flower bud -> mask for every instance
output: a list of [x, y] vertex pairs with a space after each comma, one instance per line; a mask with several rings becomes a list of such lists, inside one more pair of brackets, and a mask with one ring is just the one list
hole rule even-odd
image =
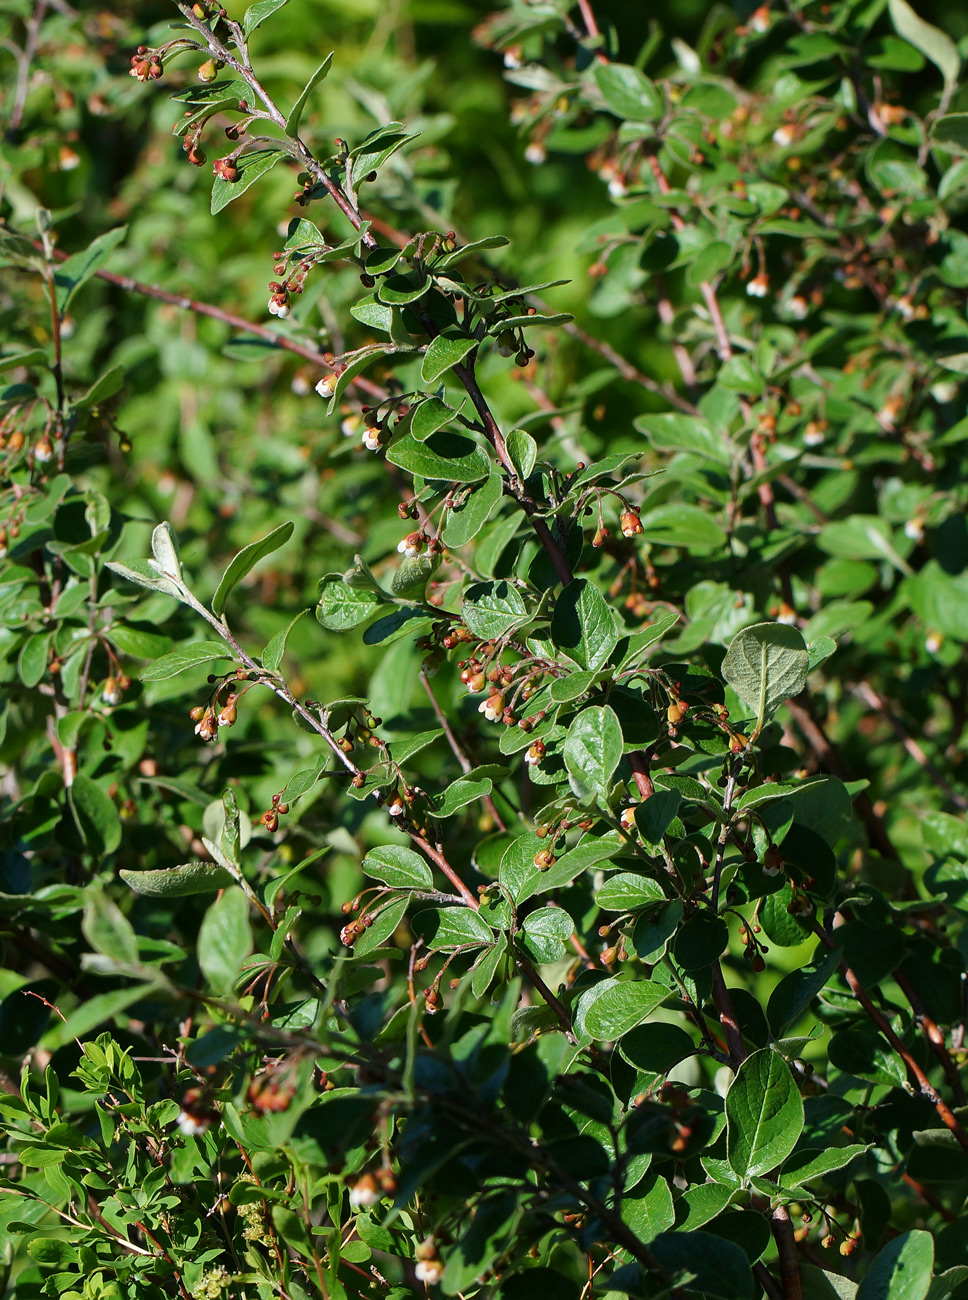
[[235, 182], [238, 178], [239, 174], [239, 169], [234, 159], [230, 157], [224, 157], [215, 160], [213, 164], [213, 172], [216, 177], [231, 183]]

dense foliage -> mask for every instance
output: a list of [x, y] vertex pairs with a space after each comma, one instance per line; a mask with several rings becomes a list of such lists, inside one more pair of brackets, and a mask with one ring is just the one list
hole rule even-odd
[[889, 0], [679, 9], [647, 23], [634, 4], [517, 0], [490, 14], [466, 0], [264, 0], [243, 6], [136, 1], [102, 10], [51, 0], [4, 0], [0, 261], [0, 641], [3, 675], [0, 894], [0, 1272], [7, 1297], [341, 1300], [433, 1295], [588, 1300], [594, 1296], [933, 1300], [968, 1296], [966, 1017], [968, 1013], [968, 530], [963, 459], [968, 441], [968, 90], [958, 89], [968, 16]]

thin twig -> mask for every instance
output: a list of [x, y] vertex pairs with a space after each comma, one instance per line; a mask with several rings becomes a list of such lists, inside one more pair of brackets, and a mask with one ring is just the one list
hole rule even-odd
[[[854, 972], [844, 960], [840, 960], [840, 969], [854, 995], [877, 1028], [900, 1057], [917, 1085], [917, 1091], [933, 1105], [940, 1118], [962, 1148], [968, 1153], [968, 1135], [946, 1103], [939, 1095], [909, 1051], [895, 1032], [884, 1015], [874, 1004]], [[819, 939], [829, 951], [837, 946], [820, 925], [814, 922], [813, 928]]]
[[789, 1216], [789, 1211], [785, 1205], [776, 1205], [771, 1214], [771, 1229], [777, 1249], [783, 1300], [803, 1300], [803, 1294], [799, 1260], [797, 1252], [793, 1226]]
[[862, 680], [852, 688], [854, 693], [887, 721], [907, 752], [955, 806], [962, 811], [968, 810], [968, 799], [952, 787], [934, 765], [922, 748], [906, 729], [894, 713], [888, 701], [877, 692], [866, 680]]

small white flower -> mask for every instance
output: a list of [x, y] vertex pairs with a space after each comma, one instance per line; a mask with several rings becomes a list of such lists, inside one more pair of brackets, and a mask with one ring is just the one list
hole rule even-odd
[[930, 394], [934, 400], [942, 404], [949, 402], [955, 399], [958, 393], [958, 386], [956, 381], [942, 380], [934, 384], [930, 389]]
[[362, 422], [360, 415], [350, 415], [343, 419], [340, 426], [342, 434], [346, 437], [355, 437], [358, 433]]
[[635, 806], [624, 808], [620, 816], [620, 821], [623, 828], [628, 832], [632, 832], [636, 829], [635, 814]]
[[789, 605], [783, 605], [778, 613], [776, 621], [783, 624], [792, 625], [796, 624], [796, 613]]
[[6, 545], [0, 545], [0, 561], [6, 558], [8, 553], [8, 549]]
[[943, 643], [943, 639], [942, 635], [936, 632], [929, 632], [925, 639], [925, 648], [931, 654], [937, 654], [941, 649]]
[[315, 386], [315, 390], [322, 398], [330, 398], [333, 394], [337, 381], [337, 376], [334, 374], [329, 374], [322, 377]]
[[349, 1203], [351, 1209], [368, 1208], [378, 1203], [380, 1199], [380, 1194], [371, 1175], [364, 1174], [349, 1190]]
[[912, 319], [914, 312], [914, 307], [912, 299], [909, 296], [905, 295], [895, 300], [894, 309], [905, 319]]
[[362, 440], [364, 447], [370, 451], [376, 451], [381, 447], [380, 430], [377, 426], [367, 426], [364, 432]]
[[77, 152], [65, 146], [60, 149], [59, 156], [59, 168], [63, 171], [68, 171], [76, 169], [80, 165], [81, 159]]
[[109, 688], [106, 682], [105, 687], [102, 691], [102, 701], [111, 706], [115, 706], [120, 704], [122, 700], [122, 693], [116, 684]]
[[522, 51], [520, 46], [510, 46], [504, 53], [503, 60], [505, 68], [511, 70], [515, 70], [521, 66], [521, 55]]
[[481, 702], [478, 707], [479, 712], [483, 714], [487, 720], [494, 722], [500, 720], [503, 715], [504, 707], [504, 700], [502, 695], [498, 694], [491, 694], [487, 700]]
[[418, 532], [413, 532], [405, 537], [398, 543], [397, 552], [408, 558], [415, 558], [420, 554], [424, 546], [424, 539], [422, 533]]
[[436, 1259], [418, 1261], [414, 1270], [416, 1279], [423, 1282], [427, 1285], [435, 1285], [441, 1279], [443, 1270], [441, 1262]]
[[546, 748], [543, 742], [537, 740], [527, 751], [525, 757], [526, 765], [539, 765], [546, 754]]
[[769, 280], [767, 275], [762, 272], [747, 282], [746, 291], [749, 296], [760, 298], [766, 298], [769, 287]]
[[786, 148], [793, 144], [796, 137], [796, 128], [791, 124], [782, 124], [773, 134], [773, 142], [782, 148]]
[[194, 1116], [183, 1109], [179, 1112], [177, 1120], [178, 1131], [184, 1136], [193, 1136], [205, 1133], [210, 1126], [211, 1120], [205, 1116]]
[[544, 145], [536, 141], [532, 141], [526, 148], [524, 152], [525, 160], [534, 165], [539, 165], [545, 161], [547, 155]]
[[768, 865], [765, 862], [762, 866], [762, 870], [763, 874], [769, 877], [774, 877], [781, 873], [782, 865], [778, 864], [774, 866]]
[[42, 438], [34, 447], [33, 452], [35, 462], [40, 463], [47, 463], [52, 459], [53, 451], [51, 444], [46, 438]]
[[824, 443], [825, 437], [825, 433], [823, 429], [819, 427], [817, 423], [811, 421], [807, 425], [803, 435], [804, 444], [809, 447], [818, 446]]
[[750, 26], [755, 33], [759, 34], [764, 34], [769, 30], [770, 22], [770, 15], [769, 6], [764, 4], [758, 8], [752, 15], [750, 19]]
[[402, 800], [399, 796], [395, 796], [387, 805], [386, 812], [392, 817], [398, 817], [402, 815], [404, 811], [404, 804]]
[[806, 299], [800, 295], [795, 295], [789, 301], [787, 305], [788, 312], [795, 320], [803, 320], [807, 316], [809, 309], [809, 305]]
[[298, 373], [293, 376], [291, 383], [291, 390], [295, 395], [302, 396], [308, 395], [310, 388], [310, 384], [304, 375]]
[[904, 526], [904, 533], [910, 539], [916, 542], [923, 541], [924, 533], [923, 521], [916, 516], [906, 522]]
[[608, 191], [611, 196], [617, 198], [621, 198], [628, 195], [628, 188], [624, 181], [620, 176], [617, 175], [608, 181]]

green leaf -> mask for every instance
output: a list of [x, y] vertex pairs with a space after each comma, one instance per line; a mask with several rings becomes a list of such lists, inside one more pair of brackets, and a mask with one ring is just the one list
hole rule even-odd
[[[475, 776], [473, 772], [460, 778], [450, 784], [439, 801], [434, 803], [434, 816], [443, 819], [451, 816], [461, 809], [480, 800], [491, 793], [493, 786], [493, 780], [487, 776]], [[483, 768], [475, 770], [480, 773]]]
[[29, 636], [25, 642], [18, 657], [18, 673], [23, 684], [29, 688], [34, 688], [46, 676], [52, 634], [48, 633]]
[[92, 406], [111, 397], [119, 391], [125, 379], [125, 371], [123, 366], [115, 365], [103, 373], [91, 386], [85, 394], [74, 402], [74, 409], [79, 411], [88, 409]]
[[681, 800], [681, 792], [675, 789], [657, 790], [652, 795], [635, 806], [635, 822], [644, 842], [649, 845], [658, 846], [677, 815]]
[[24, 367], [32, 367], [42, 364], [47, 365], [47, 354], [41, 349], [35, 348], [23, 352], [0, 356], [0, 373], [13, 369]]
[[138, 962], [138, 941], [131, 923], [112, 900], [98, 887], [92, 887], [87, 896], [82, 922], [82, 932], [94, 950], [123, 965], [132, 965]]
[[241, 888], [232, 885], [208, 909], [203, 917], [198, 937], [198, 962], [207, 981], [217, 993], [231, 995], [242, 964], [252, 950], [253, 939], [249, 917], [249, 903]]
[[679, 1203], [680, 1213], [685, 1209], [685, 1217], [681, 1219], [678, 1225], [678, 1231], [689, 1231], [700, 1227], [721, 1213], [739, 1193], [737, 1189], [725, 1184], [711, 1182], [687, 1188]]
[[777, 984], [770, 995], [767, 1007], [767, 1018], [774, 1037], [780, 1038], [800, 1017], [820, 991], [824, 988], [837, 969], [842, 955], [840, 949], [825, 953], [814, 962], [788, 974]]
[[482, 238], [462, 246], [442, 256], [437, 264], [442, 270], [464, 257], [473, 253], [507, 246], [510, 242], [507, 237], [500, 235], [495, 235]]
[[68, 1241], [54, 1238], [34, 1238], [27, 1243], [27, 1251], [31, 1258], [48, 1267], [57, 1267], [66, 1268], [77, 1263], [77, 1251]]
[[656, 544], [706, 550], [720, 550], [726, 546], [726, 534], [708, 512], [687, 504], [678, 503], [662, 505], [640, 516], [643, 539]]
[[729, 444], [725, 436], [715, 432], [708, 423], [700, 418], [676, 413], [650, 414], [637, 417], [633, 422], [635, 428], [646, 434], [657, 449], [664, 451], [677, 451], [699, 456], [727, 467], [731, 464]]
[[116, 807], [109, 796], [96, 781], [82, 773], [78, 773], [68, 791], [68, 799], [77, 825], [86, 844], [97, 857], [112, 853], [118, 848], [121, 840], [121, 823]]
[[111, 561], [106, 563], [105, 567], [128, 581], [158, 592], [181, 600], [181, 592], [175, 583], [163, 577], [156, 571], [150, 567], [148, 561], [135, 561], [124, 563]]
[[470, 483], [487, 477], [491, 470], [491, 462], [484, 449], [468, 437], [445, 431], [440, 431], [421, 441], [411, 435], [406, 435], [391, 444], [386, 454], [387, 460], [412, 474], [419, 475], [426, 479]]
[[533, 437], [522, 429], [512, 429], [508, 434], [505, 441], [508, 454], [518, 478], [522, 483], [529, 477], [533, 470], [537, 459], [537, 445]]
[[761, 729], [785, 700], [800, 693], [806, 685], [809, 668], [809, 654], [802, 636], [794, 626], [778, 623], [760, 623], [744, 629], [732, 641], [721, 668], [723, 677], [743, 703], [755, 712], [757, 732]]
[[224, 642], [204, 641], [179, 647], [146, 666], [139, 674], [142, 681], [157, 681], [169, 679], [181, 673], [218, 659], [232, 660], [235, 656]]
[[523, 925], [524, 947], [532, 959], [540, 963], [547, 963], [561, 960], [566, 954], [565, 944], [574, 932], [575, 926], [571, 916], [562, 908], [549, 906], [537, 909], [526, 918]]
[[413, 931], [423, 938], [428, 947], [434, 950], [454, 949], [466, 946], [470, 947], [493, 943], [495, 936], [487, 922], [475, 911], [465, 906], [454, 906], [420, 911], [413, 919]]
[[332, 51], [312, 75], [290, 112], [286, 120], [286, 135], [293, 137], [297, 135], [301, 117], [310, 95], [315, 88], [328, 74], [334, 56]]
[[461, 548], [476, 535], [496, 509], [502, 500], [504, 479], [498, 471], [492, 471], [484, 483], [470, 491], [465, 499], [446, 511], [442, 527], [441, 540], [446, 547], [453, 549]]
[[931, 1285], [934, 1262], [934, 1241], [930, 1232], [915, 1229], [901, 1234], [886, 1244], [876, 1255], [864, 1277], [857, 1292], [857, 1300], [925, 1300]]
[[942, 73], [946, 89], [957, 83], [961, 65], [961, 58], [956, 46], [944, 32], [923, 20], [905, 0], [888, 0], [888, 11], [897, 34], [926, 56]]
[[728, 926], [722, 917], [712, 915], [709, 911], [702, 911], [683, 923], [677, 930], [672, 943], [672, 953], [678, 965], [686, 972], [694, 972], [706, 969], [721, 956], [729, 941]]
[[813, 1180], [846, 1167], [856, 1156], [863, 1154], [870, 1149], [868, 1144], [853, 1144], [841, 1147], [831, 1147], [821, 1151], [815, 1149], [803, 1148], [799, 1150], [784, 1163], [780, 1181], [783, 1186], [791, 1188], [800, 1187]]
[[680, 1229], [662, 1234], [651, 1243], [651, 1251], [662, 1267], [671, 1272], [683, 1271], [696, 1279], [686, 1289], [704, 1300], [744, 1300], [754, 1294], [754, 1283], [747, 1257], [739, 1245], [722, 1237], [699, 1231], [684, 1232]]
[[666, 986], [643, 979], [620, 979], [613, 977], [601, 981], [582, 993], [575, 1007], [574, 1024], [576, 1032], [583, 1038], [614, 1041], [647, 1019], [658, 1006], [670, 996], [670, 990]]
[[260, 2], [252, 5], [246, 10], [243, 20], [243, 33], [247, 37], [254, 31], [269, 17], [287, 4], [290, 0], [260, 0]]
[[233, 589], [254, 567], [259, 561], [285, 544], [291, 536], [294, 528], [293, 522], [287, 522], [276, 528], [265, 537], [244, 547], [232, 560], [223, 573], [211, 603], [212, 612], [221, 617], [225, 607], [226, 600]]
[[460, 363], [477, 345], [477, 340], [464, 334], [453, 331], [449, 333], [442, 333], [432, 340], [425, 353], [421, 367], [421, 379], [428, 384], [434, 383], [451, 368]]
[[317, 620], [327, 630], [344, 631], [354, 628], [367, 620], [376, 611], [387, 604], [387, 597], [368, 588], [348, 585], [342, 574], [327, 574], [320, 580], [318, 590]]
[[362, 869], [369, 877], [383, 881], [389, 888], [403, 888], [429, 890], [433, 888], [433, 878], [430, 866], [412, 850], [404, 846], [394, 845], [385, 845], [372, 850], [363, 858]]
[[139, 870], [122, 869], [119, 874], [126, 884], [138, 894], [153, 897], [179, 897], [196, 894], [213, 892], [231, 885], [234, 879], [227, 870], [216, 863], [197, 861], [170, 868]]
[[300, 611], [290, 622], [287, 627], [274, 635], [267, 644], [262, 653], [261, 659], [262, 665], [267, 671], [274, 672], [278, 671], [283, 659], [288, 638], [295, 625], [310, 611], [308, 609]]
[[477, 583], [467, 588], [463, 594], [461, 613], [468, 628], [477, 636], [484, 640], [497, 639], [524, 621], [527, 616], [527, 609], [516, 588], [504, 580], [496, 582]]
[[[236, 160], [237, 176], [234, 181], [228, 181], [219, 176], [214, 177], [211, 200], [211, 213], [215, 215], [243, 193], [256, 181], [264, 175], [281, 160], [290, 156], [285, 150], [275, 147], [267, 147], [245, 153]], [[257, 5], [252, 8], [264, 7]]]
[[110, 628], [106, 635], [119, 652], [138, 658], [151, 659], [162, 656], [170, 650], [171, 644], [170, 637], [147, 631], [142, 627], [118, 624]]
[[601, 667], [608, 658], [618, 641], [613, 614], [604, 597], [595, 585], [588, 580], [579, 578], [568, 583], [558, 597], [552, 618], [550, 632], [555, 645], [569, 656], [580, 668], [593, 670]]
[[150, 559], [148, 563], [150, 568], [158, 566], [156, 570], [161, 575], [177, 583], [182, 582], [182, 573], [176, 536], [170, 524], [165, 520], [153, 529], [151, 539], [151, 547], [154, 564]]
[[608, 786], [622, 756], [623, 746], [622, 732], [616, 713], [609, 706], [588, 706], [578, 713], [569, 727], [562, 749], [563, 758], [569, 774], [571, 787], [577, 798], [587, 803], [607, 793]]
[[660, 1234], [671, 1228], [675, 1221], [675, 1208], [671, 1190], [667, 1179], [658, 1174], [649, 1174], [646, 1179], [622, 1198], [621, 1212], [623, 1221], [629, 1226], [641, 1242], [648, 1244]]
[[424, 441], [454, 419], [456, 411], [435, 395], [422, 400], [414, 411], [410, 421], [410, 433], [419, 441]]
[[63, 316], [77, 291], [107, 262], [111, 254], [124, 238], [128, 227], [122, 226], [111, 230], [93, 240], [86, 249], [71, 256], [64, 262], [54, 268], [55, 297], [58, 313]]
[[960, 154], [968, 153], [968, 113], [963, 112], [944, 115], [934, 123], [931, 133], [932, 142], [949, 152]]
[[788, 1065], [778, 1053], [770, 1049], [763, 1049], [752, 1054], [740, 1067], [727, 1092], [725, 1106], [727, 1122], [727, 1160], [731, 1169], [743, 1179], [765, 1174], [782, 1163], [793, 1150], [803, 1129], [804, 1119], [803, 1103]]
[[409, 141], [415, 137], [407, 132], [400, 122], [390, 122], [370, 133], [363, 142], [351, 151], [352, 165], [351, 179], [354, 186], [358, 186], [372, 171], [378, 170], [389, 157]]
[[665, 896], [660, 885], [649, 877], [629, 872], [619, 872], [609, 878], [598, 892], [596, 898], [597, 905], [604, 910], [619, 912], [628, 912], [643, 908], [665, 900]]
[[401, 922], [410, 902], [410, 893], [398, 896], [385, 906], [381, 907], [374, 920], [354, 946], [354, 955], [358, 957], [367, 955], [382, 946], [393, 934]]
[[614, 62], [595, 64], [594, 77], [607, 109], [620, 118], [637, 122], [649, 122], [662, 115], [663, 109], [663, 98], [652, 82], [636, 67]]

